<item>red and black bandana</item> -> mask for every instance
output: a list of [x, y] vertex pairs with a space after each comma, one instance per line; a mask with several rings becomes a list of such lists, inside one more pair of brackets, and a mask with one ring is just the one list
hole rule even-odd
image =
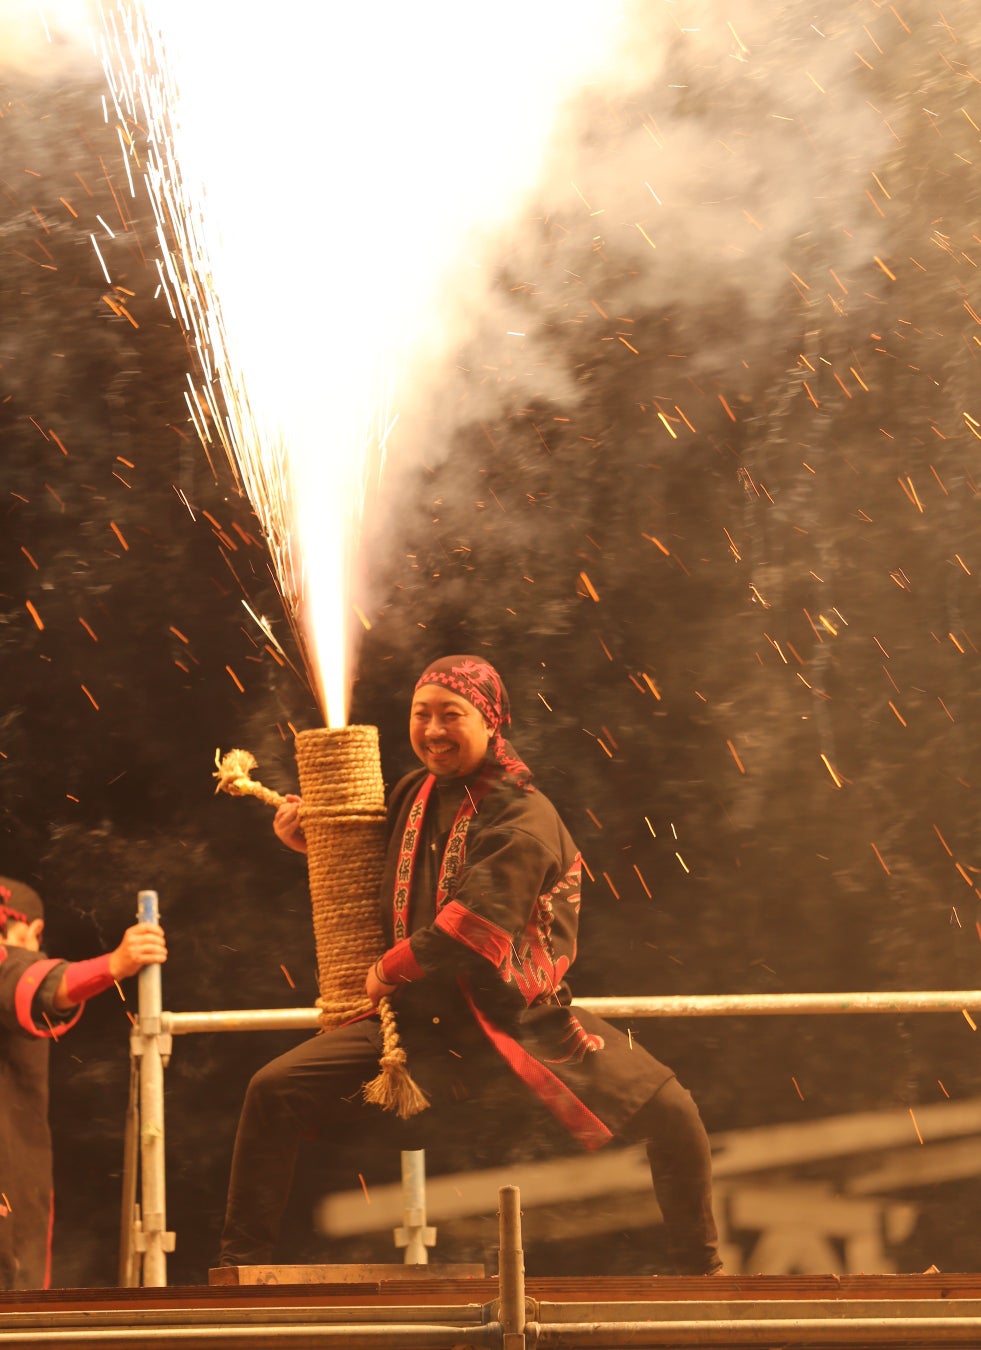
[[8, 922], [18, 922], [27, 924], [44, 917], [43, 904], [39, 895], [31, 888], [23, 883], [7, 877], [0, 877], [0, 932], [5, 932]]
[[478, 657], [467, 655], [455, 655], [438, 659], [428, 665], [415, 684], [416, 690], [425, 685], [440, 685], [462, 697], [480, 712], [492, 730], [492, 736], [488, 751], [488, 760], [499, 766], [503, 773], [504, 781], [510, 781], [528, 791], [533, 791], [531, 771], [518, 756], [503, 734], [511, 724], [510, 701], [501, 677], [492, 665]]

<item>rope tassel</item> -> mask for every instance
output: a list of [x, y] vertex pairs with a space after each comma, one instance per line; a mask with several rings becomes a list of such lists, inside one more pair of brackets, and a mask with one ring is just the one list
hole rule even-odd
[[[364, 988], [365, 973], [385, 949], [378, 902], [384, 866], [385, 805], [376, 727], [352, 726], [338, 729], [313, 729], [296, 734], [296, 752], [302, 802], [300, 818], [307, 844], [307, 862], [318, 970], [320, 1022], [325, 1029], [335, 1028], [374, 1012]], [[383, 1036], [379, 1075], [364, 1087], [365, 1100], [406, 1118], [424, 1110], [429, 1101], [410, 1075], [399, 1038], [394, 1010], [386, 998], [378, 1006]], [[251, 778], [256, 762], [249, 752], [238, 750], [216, 758], [218, 791], [254, 796], [275, 807], [287, 800]]]

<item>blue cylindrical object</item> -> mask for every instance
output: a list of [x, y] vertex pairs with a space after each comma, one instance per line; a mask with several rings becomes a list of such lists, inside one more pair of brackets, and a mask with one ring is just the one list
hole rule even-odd
[[159, 922], [159, 904], [157, 891], [147, 890], [138, 892], [137, 911], [137, 922], [144, 922], [155, 923]]

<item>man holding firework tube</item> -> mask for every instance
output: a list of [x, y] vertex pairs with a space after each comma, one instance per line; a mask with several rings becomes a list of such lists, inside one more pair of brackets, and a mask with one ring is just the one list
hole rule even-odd
[[[511, 721], [508, 696], [497, 670], [477, 656], [451, 656], [432, 662], [417, 681], [410, 710], [409, 741], [422, 766], [396, 784], [388, 803], [388, 842], [381, 900], [387, 951], [367, 970], [365, 987], [372, 1005], [391, 997], [413, 1074], [435, 1104], [471, 1104], [477, 1123], [503, 1100], [507, 1119], [533, 1122], [546, 1111], [585, 1149], [598, 1149], [613, 1139], [644, 1143], [676, 1273], [713, 1275], [721, 1269], [711, 1202], [711, 1151], [696, 1105], [671, 1070], [606, 1022], [572, 1006], [566, 976], [576, 956], [581, 857], [551, 802], [533, 786], [531, 772], [503, 735]], [[379, 1054], [378, 1020], [368, 1017], [316, 1036], [264, 1066], [251, 1080], [238, 1126], [220, 1259], [224, 1265], [264, 1264], [272, 1257], [288, 1195], [299, 1140], [361, 1109], [360, 1089]], [[273, 826], [282, 843], [305, 852], [299, 798], [291, 797], [278, 810]]]

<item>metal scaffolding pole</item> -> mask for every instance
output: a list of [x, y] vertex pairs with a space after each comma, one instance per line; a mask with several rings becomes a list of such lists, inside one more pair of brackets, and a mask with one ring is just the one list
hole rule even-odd
[[[612, 1019], [659, 1017], [937, 1013], [962, 1013], [966, 1009], [981, 1009], [981, 990], [959, 991], [915, 991], [595, 997], [572, 999], [572, 1006]], [[319, 1025], [319, 1011], [315, 1008], [249, 1009], [203, 1012], [164, 1012], [161, 1016], [161, 1030], [172, 1035], [215, 1032], [316, 1029]]]
[[404, 1264], [425, 1265], [429, 1262], [428, 1248], [436, 1244], [436, 1229], [427, 1224], [426, 1202], [425, 1149], [401, 1151], [401, 1173], [403, 1216], [402, 1226], [394, 1230], [395, 1246], [404, 1249]]
[[526, 1339], [525, 1273], [522, 1240], [519, 1190], [515, 1185], [499, 1188], [499, 1320], [502, 1330], [502, 1350], [524, 1350]]
[[[163, 1286], [167, 1284], [166, 1253], [174, 1248], [174, 1235], [166, 1231], [165, 1137], [164, 1126], [164, 1069], [170, 1053], [170, 1035], [162, 1030], [162, 983], [160, 965], [143, 966], [138, 978], [138, 1018], [137, 1023], [140, 1090], [141, 1224], [134, 1240], [137, 1250], [142, 1252], [142, 1283], [146, 1286]], [[138, 917], [140, 922], [159, 922], [158, 896], [155, 891], [140, 891], [138, 898]]]

